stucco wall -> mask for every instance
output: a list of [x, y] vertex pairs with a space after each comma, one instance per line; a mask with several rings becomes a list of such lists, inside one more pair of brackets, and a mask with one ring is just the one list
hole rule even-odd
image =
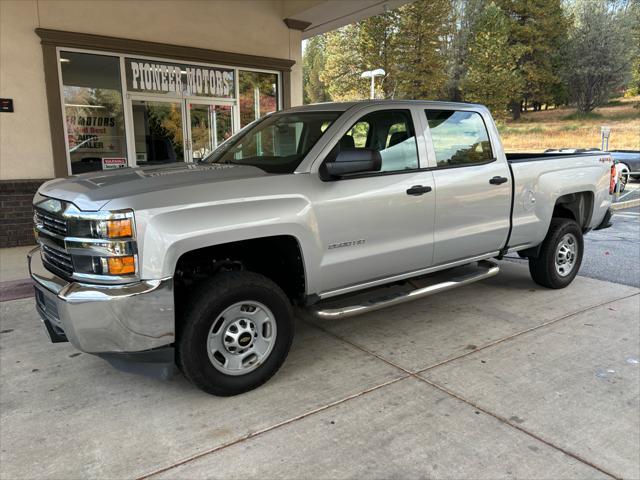
[[0, 97], [14, 98], [15, 113], [0, 113], [0, 180], [53, 177], [53, 167], [41, 48], [38, 37], [33, 31], [37, 27], [166, 43], [239, 53], [290, 59], [296, 61], [291, 77], [292, 88], [291, 105], [302, 103], [301, 32], [287, 29], [282, 19], [283, 3], [278, 0], [239, 1], [235, 0], [201, 1], [180, 0], [168, 1], [151, 0], [132, 2], [113, 0], [86, 1], [66, 0], [0, 0]]
[[2, 1], [0, 3], [0, 97], [14, 99], [14, 113], [0, 113], [0, 179], [22, 179], [49, 178], [53, 176], [53, 168], [47, 102], [45, 91], [42, 51], [34, 29], [38, 26], [37, 15], [37, 6], [35, 1]]

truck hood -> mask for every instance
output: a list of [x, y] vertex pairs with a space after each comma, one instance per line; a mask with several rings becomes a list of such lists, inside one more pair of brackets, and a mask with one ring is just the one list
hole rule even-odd
[[121, 197], [170, 189], [182, 186], [211, 183], [234, 179], [251, 178], [268, 175], [264, 171], [256, 167], [226, 164], [202, 164], [181, 163], [158, 167], [125, 168], [109, 171], [101, 171], [83, 174], [60, 179], [54, 179], [42, 185], [39, 190], [39, 194], [73, 203], [80, 209], [89, 211], [98, 210], [111, 200]]

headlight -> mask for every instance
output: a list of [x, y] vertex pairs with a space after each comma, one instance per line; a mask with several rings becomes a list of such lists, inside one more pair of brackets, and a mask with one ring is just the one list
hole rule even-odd
[[66, 215], [68, 218], [68, 235], [78, 238], [124, 239], [131, 238], [135, 238], [135, 229], [133, 211], [129, 210], [98, 212], [83, 212], [71, 210], [67, 210]]
[[105, 278], [114, 277], [131, 277], [137, 275], [137, 244], [135, 238], [135, 225], [133, 211], [129, 210], [90, 213], [80, 212], [70, 217], [69, 228], [72, 237], [66, 239], [65, 244], [67, 251], [72, 254], [77, 273], [81, 275], [93, 275]]
[[57, 201], [61, 206], [54, 211], [47, 203], [54, 200], [34, 202], [36, 213], [34, 220], [39, 242], [42, 244], [43, 258], [46, 264], [57, 272], [78, 281], [106, 283], [121, 283], [136, 279], [138, 275], [138, 256], [134, 212], [129, 210], [88, 212], [79, 210], [73, 204]]

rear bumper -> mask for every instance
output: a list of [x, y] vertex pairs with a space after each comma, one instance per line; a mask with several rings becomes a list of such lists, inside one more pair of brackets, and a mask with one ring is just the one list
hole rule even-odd
[[167, 346], [175, 341], [175, 328], [172, 278], [143, 281], [121, 285], [100, 285], [69, 282], [47, 270], [42, 264], [39, 247], [29, 253], [28, 258], [30, 274], [35, 284], [37, 309], [53, 342], [69, 341], [79, 350], [89, 353], [108, 353], [139, 352]]

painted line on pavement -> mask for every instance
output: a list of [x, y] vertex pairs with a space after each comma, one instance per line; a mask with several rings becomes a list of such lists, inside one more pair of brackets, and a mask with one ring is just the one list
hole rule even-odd
[[640, 197], [639, 199], [635, 199], [627, 201], [613, 203], [610, 207], [614, 210], [619, 210], [633, 207], [638, 206], [640, 206]]
[[637, 192], [637, 190], [628, 190], [628, 191], [622, 194], [618, 199], [618, 201], [622, 200], [624, 198]]

